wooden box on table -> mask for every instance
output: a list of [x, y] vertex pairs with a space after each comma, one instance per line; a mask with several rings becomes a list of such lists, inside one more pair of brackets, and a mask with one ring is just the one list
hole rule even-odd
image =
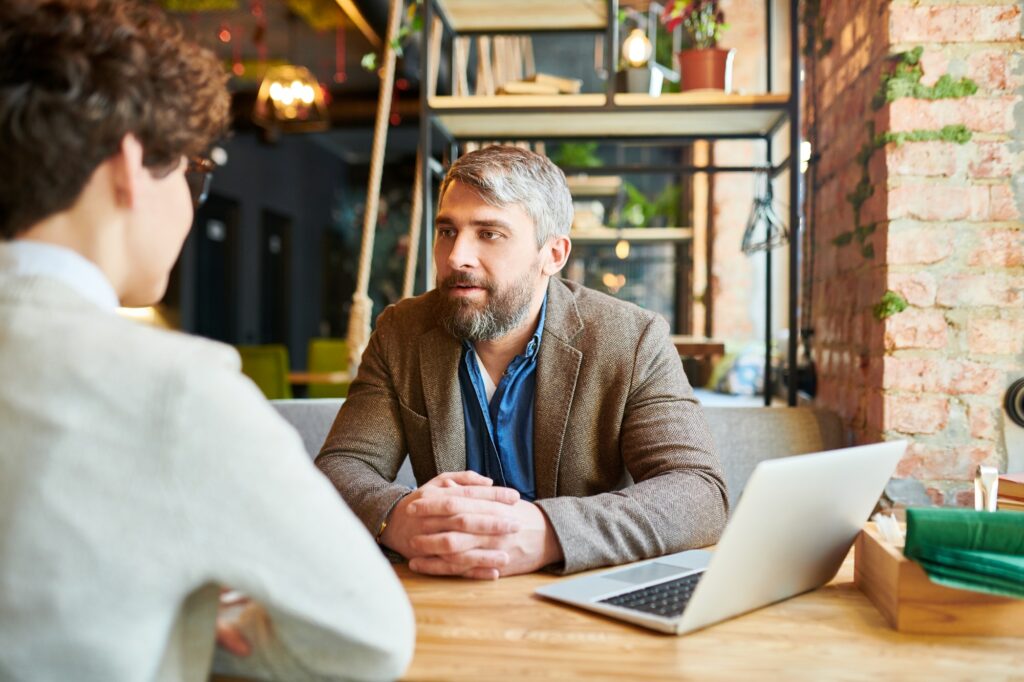
[[895, 547], [884, 540], [873, 524], [868, 524], [855, 541], [855, 584], [874, 604], [893, 628], [901, 632], [928, 634], [1007, 636], [1024, 636], [1024, 599], [1016, 599], [945, 587], [931, 582], [921, 566], [903, 556], [902, 548]]

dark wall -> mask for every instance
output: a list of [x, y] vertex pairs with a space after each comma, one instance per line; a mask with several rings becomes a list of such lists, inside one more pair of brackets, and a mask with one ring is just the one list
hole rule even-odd
[[[224, 340], [231, 343], [248, 344], [270, 342], [267, 316], [271, 315], [264, 292], [264, 248], [264, 226], [268, 216], [291, 224], [291, 238], [283, 277], [287, 277], [287, 339], [293, 368], [305, 368], [307, 340], [321, 332], [323, 246], [339, 194], [346, 191], [347, 167], [342, 159], [307, 135], [284, 135], [274, 144], [264, 143], [255, 133], [242, 133], [222, 144], [228, 155], [228, 163], [215, 172], [210, 196], [219, 198], [223, 204], [237, 203], [238, 227], [231, 250], [233, 254], [233, 303], [226, 312], [234, 338]], [[198, 260], [202, 230], [200, 225], [189, 238], [182, 256], [180, 279], [181, 324], [185, 331], [203, 333], [197, 328]], [[352, 296], [349, 292], [337, 292], [339, 305]]]

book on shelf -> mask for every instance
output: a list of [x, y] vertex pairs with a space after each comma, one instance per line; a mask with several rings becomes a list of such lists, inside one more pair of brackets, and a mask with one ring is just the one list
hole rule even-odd
[[1024, 512], [1024, 500], [1019, 500], [1003, 497], [997, 497], [997, 510], [1016, 511]]
[[997, 497], [1006, 497], [1024, 501], [1024, 472], [1018, 472], [1014, 473], [1007, 473], [999, 476], [998, 480]]
[[582, 80], [570, 78], [561, 77], [543, 73], [537, 73], [526, 80], [539, 84], [556, 87], [559, 92], [565, 94], [579, 94], [582, 87]]
[[558, 87], [550, 84], [526, 81], [509, 81], [497, 88], [497, 94], [512, 95], [526, 95], [530, 94], [535, 95], [556, 95], [561, 93]]

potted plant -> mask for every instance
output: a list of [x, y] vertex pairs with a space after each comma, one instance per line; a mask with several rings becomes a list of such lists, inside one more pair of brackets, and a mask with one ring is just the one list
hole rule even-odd
[[713, 89], [727, 92], [731, 90], [733, 50], [716, 47], [722, 31], [727, 28], [718, 0], [671, 0], [666, 4], [662, 19], [669, 33], [681, 25], [684, 30], [684, 47], [677, 56], [679, 62], [681, 78], [681, 90]]

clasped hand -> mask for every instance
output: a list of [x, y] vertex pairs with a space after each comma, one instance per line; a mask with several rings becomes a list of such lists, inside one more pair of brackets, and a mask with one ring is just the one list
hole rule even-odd
[[411, 570], [421, 573], [439, 575], [456, 575], [478, 579], [495, 579], [500, 576], [532, 572], [562, 559], [562, 552], [548, 519], [536, 505], [521, 499], [517, 490], [493, 485], [492, 480], [473, 471], [442, 473], [398, 502], [381, 537], [382, 542], [408, 559]]

